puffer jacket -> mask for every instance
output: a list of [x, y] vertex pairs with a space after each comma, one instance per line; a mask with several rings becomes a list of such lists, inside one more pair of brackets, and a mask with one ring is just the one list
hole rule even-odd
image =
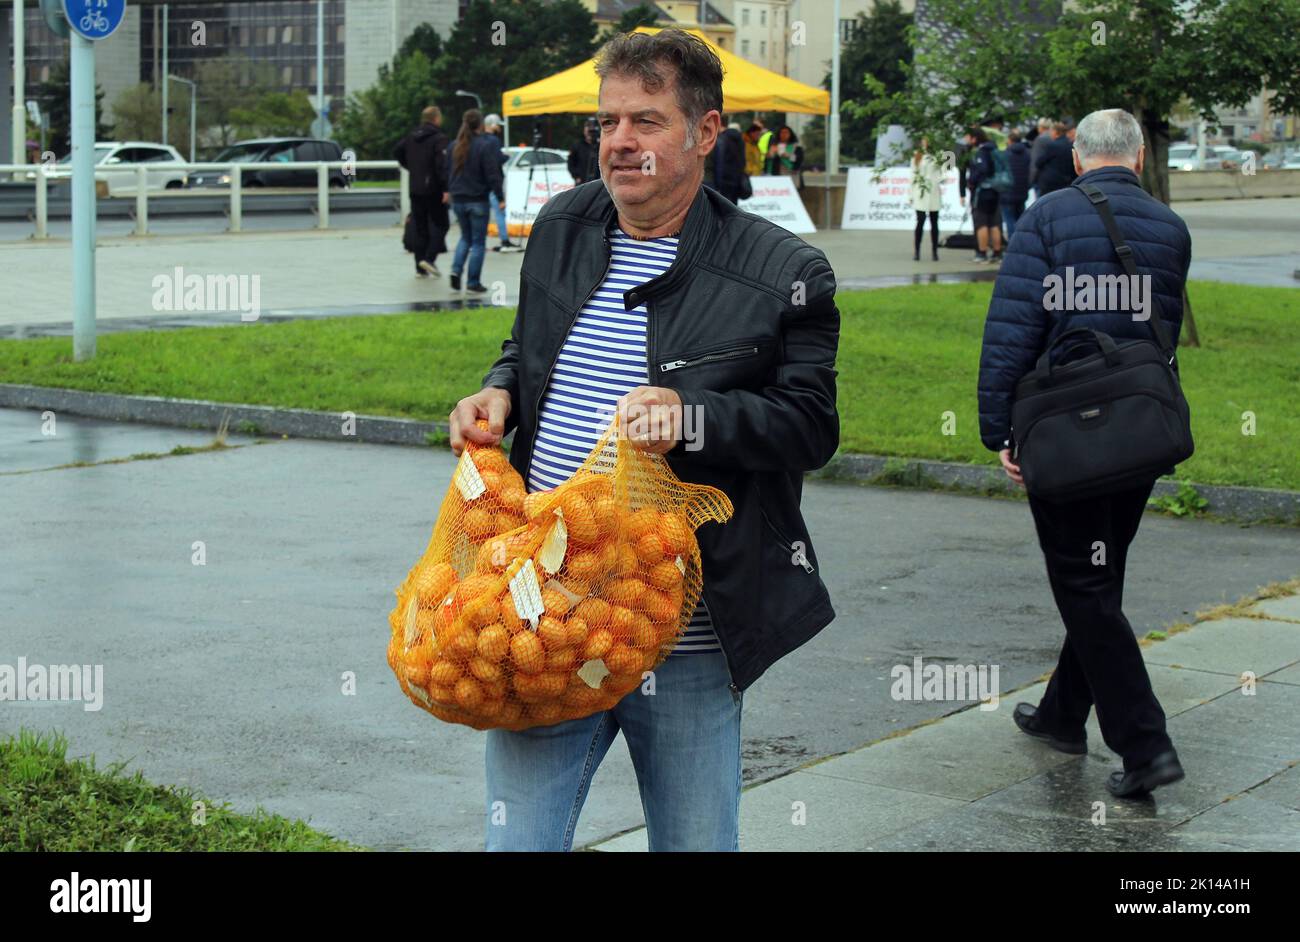
[[[1012, 404], [1016, 383], [1031, 370], [1052, 339], [1068, 328], [1083, 327], [1099, 330], [1117, 339], [1152, 339], [1149, 322], [1133, 320], [1131, 312], [1094, 312], [1044, 309], [1045, 279], [1052, 273], [1066, 279], [1068, 266], [1076, 277], [1124, 274], [1099, 212], [1079, 189], [1071, 185], [1036, 200], [1019, 219], [996, 281], [986, 320], [980, 363], [978, 390], [980, 432], [984, 446], [995, 451], [1009, 446]], [[1138, 273], [1150, 276], [1155, 299], [1150, 316], [1161, 316], [1173, 344], [1177, 343], [1183, 313], [1183, 290], [1191, 258], [1191, 238], [1186, 224], [1173, 210], [1143, 191], [1136, 173], [1122, 166], [1107, 166], [1084, 173], [1076, 182], [1094, 184], [1106, 194], [1121, 233], [1133, 251]]]

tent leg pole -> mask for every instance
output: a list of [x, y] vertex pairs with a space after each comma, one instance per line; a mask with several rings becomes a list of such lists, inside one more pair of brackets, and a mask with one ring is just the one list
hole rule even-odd
[[826, 147], [826, 157], [824, 164], [824, 229], [829, 231], [831, 227], [830, 194], [829, 174], [830, 160], [830, 116], [828, 115], [825, 127]]

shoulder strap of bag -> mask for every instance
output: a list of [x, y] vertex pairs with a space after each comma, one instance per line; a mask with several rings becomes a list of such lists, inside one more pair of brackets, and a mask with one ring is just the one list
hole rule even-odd
[[[1133, 258], [1133, 251], [1122, 236], [1112, 211], [1106, 194], [1093, 184], [1088, 183], [1080, 184], [1075, 182], [1072, 186], [1084, 193], [1099, 214], [1125, 273], [1133, 279], [1139, 278], [1139, 274]], [[1147, 320], [1158, 347], [1167, 358], [1170, 364], [1174, 363], [1175, 353], [1160, 313], [1160, 303], [1153, 284], [1151, 293], [1152, 307], [1152, 316]]]

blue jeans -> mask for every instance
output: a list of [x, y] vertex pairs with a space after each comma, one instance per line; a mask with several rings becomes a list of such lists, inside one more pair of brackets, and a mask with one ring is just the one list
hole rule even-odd
[[738, 821], [741, 784], [740, 729], [742, 703], [731, 694], [725, 657], [720, 653], [672, 655], [654, 671], [654, 694], [645, 693], [648, 682], [625, 696], [613, 709], [586, 718], [520, 731], [490, 730], [487, 734], [486, 759], [487, 787], [486, 846], [487, 851], [570, 851], [578, 818], [594, 773], [621, 729], [624, 734], [636, 772], [651, 851], [738, 851]]
[[480, 280], [486, 249], [485, 245], [489, 213], [489, 204], [487, 200], [476, 202], [461, 202], [453, 201], [452, 205], [461, 233], [453, 258], [452, 273], [459, 278], [464, 269], [468, 255], [468, 285], [477, 286], [481, 284]]
[[506, 211], [502, 208], [498, 202], [492, 201], [490, 202], [493, 218], [497, 227], [499, 240], [502, 245], [506, 244], [508, 240], [508, 231], [506, 217]]
[[1023, 213], [1025, 205], [1024, 200], [1012, 204], [1008, 199], [999, 201], [1006, 230], [1006, 236], [1008, 244], [1013, 235], [1017, 221]]

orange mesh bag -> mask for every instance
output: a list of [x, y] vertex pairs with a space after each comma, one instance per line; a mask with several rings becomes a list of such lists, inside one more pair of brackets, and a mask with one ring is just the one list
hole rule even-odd
[[469, 444], [460, 458], [426, 550], [397, 591], [397, 604], [390, 616], [388, 662], [411, 701], [442, 720], [475, 727], [518, 730], [583, 717], [612, 707], [669, 654], [696, 609], [703, 584], [695, 528], [708, 521], [726, 522], [734, 509], [725, 494], [715, 488], [681, 482], [662, 457], [641, 452], [619, 437], [613, 423], [569, 481], [550, 490], [529, 494], [500, 447]]

